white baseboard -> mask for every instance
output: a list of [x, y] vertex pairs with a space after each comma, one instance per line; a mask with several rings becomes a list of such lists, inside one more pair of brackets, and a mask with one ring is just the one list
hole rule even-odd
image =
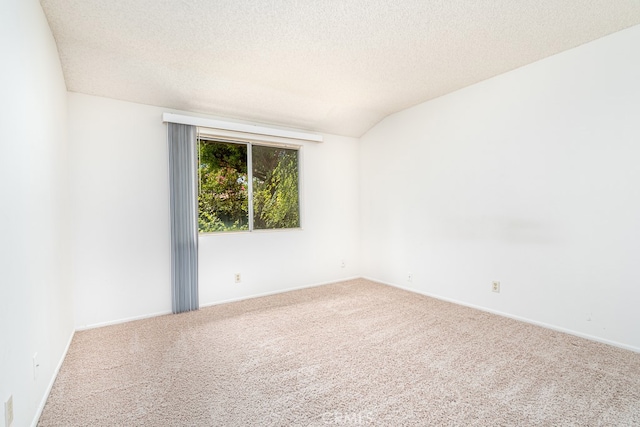
[[[360, 278], [360, 276], [354, 276], [356, 277], [342, 278], [325, 282], [316, 283], [261, 293], [223, 300], [204, 303], [199, 304], [201, 308], [248, 299], [271, 295], [314, 287], [356, 279]], [[173, 312], [169, 310], [167, 311], [157, 312], [148, 314], [124, 318], [108, 321], [79, 326], [76, 326], [76, 331], [80, 331], [92, 329], [124, 323], [132, 321], [167, 315]]]
[[388, 282], [383, 281], [368, 277], [362, 277], [365, 279], [407, 291], [464, 306], [520, 321], [560, 332], [566, 333], [571, 335], [635, 352], [640, 354], [640, 348], [615, 341], [588, 334], [583, 333], [562, 327], [531, 319], [472, 304], [451, 298], [445, 297], [420, 290], [403, 286]]
[[329, 281], [311, 284], [288, 288], [256, 294], [252, 294], [245, 296], [228, 299], [200, 304], [201, 308], [239, 301], [256, 298], [278, 294], [293, 291], [311, 288], [336, 283], [358, 279], [362, 276], [355, 276], [353, 277], [345, 278]]
[[169, 310], [170, 311], [165, 311], [136, 316], [118, 319], [110, 321], [102, 322], [80, 326], [76, 326], [76, 331], [80, 331], [92, 329], [124, 323], [132, 321], [145, 319], [170, 314], [173, 312]]
[[63, 363], [66, 357], [72, 341], [76, 331], [72, 331], [65, 348], [63, 353], [54, 371], [51, 379], [44, 394], [38, 407], [36, 413], [30, 427], [36, 427], [38, 423], [43, 410], [45, 406], [53, 386]]

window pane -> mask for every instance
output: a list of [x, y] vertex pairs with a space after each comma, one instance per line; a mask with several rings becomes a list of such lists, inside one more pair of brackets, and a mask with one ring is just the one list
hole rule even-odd
[[252, 149], [254, 229], [293, 228], [300, 227], [298, 181], [298, 151], [294, 150], [254, 145]]
[[203, 140], [199, 140], [199, 195], [198, 199], [199, 211], [198, 224], [200, 233], [208, 232], [241, 230], [248, 230], [248, 185], [247, 146], [243, 144], [237, 144]]

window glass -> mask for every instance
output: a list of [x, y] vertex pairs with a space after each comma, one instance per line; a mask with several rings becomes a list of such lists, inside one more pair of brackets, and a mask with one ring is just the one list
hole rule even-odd
[[[298, 150], [287, 148], [198, 139], [199, 157], [198, 225], [200, 233], [249, 230], [300, 228], [299, 179], [299, 165]], [[249, 202], [252, 198], [253, 218], [249, 219]], [[252, 185], [249, 185], [249, 169], [252, 173]]]
[[300, 226], [299, 205], [298, 150], [286, 149], [266, 146], [252, 145], [253, 194], [253, 223], [254, 229], [296, 228]]
[[198, 225], [200, 233], [223, 231], [249, 230], [248, 214], [248, 180], [247, 145], [205, 140], [199, 140], [199, 169]]

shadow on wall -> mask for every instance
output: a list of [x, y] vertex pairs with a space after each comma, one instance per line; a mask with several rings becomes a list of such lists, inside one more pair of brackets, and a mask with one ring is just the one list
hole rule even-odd
[[457, 240], [499, 241], [511, 244], [550, 245], [558, 243], [561, 232], [547, 223], [520, 217], [478, 216], [459, 216], [436, 217], [434, 222], [440, 225], [433, 230], [434, 237]]

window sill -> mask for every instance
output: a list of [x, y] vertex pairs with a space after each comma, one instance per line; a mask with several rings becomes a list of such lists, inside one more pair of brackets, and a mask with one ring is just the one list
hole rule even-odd
[[269, 229], [263, 229], [248, 231], [250, 230], [228, 231], [201, 233], [198, 234], [199, 238], [205, 237], [238, 234], [260, 234], [271, 233], [294, 232], [300, 232], [304, 230], [301, 226], [297, 228]]

